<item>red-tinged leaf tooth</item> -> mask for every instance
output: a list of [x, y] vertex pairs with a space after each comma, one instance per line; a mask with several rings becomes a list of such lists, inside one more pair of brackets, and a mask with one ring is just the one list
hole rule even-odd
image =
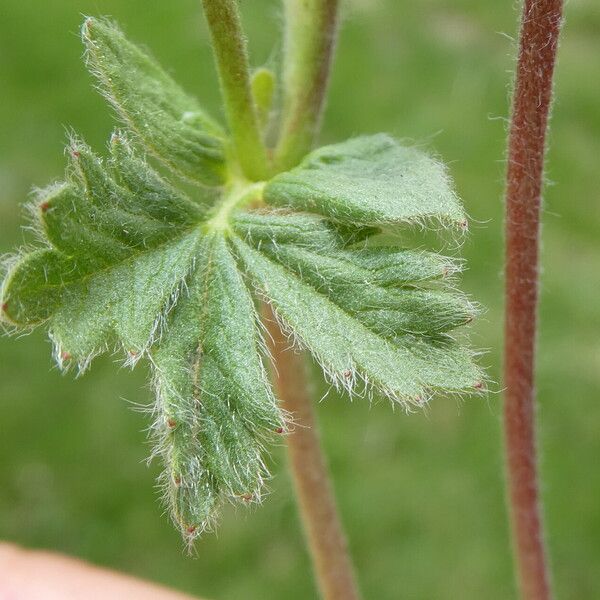
[[4, 302], [3, 304], [2, 302], [1, 308], [3, 312], [8, 312], [8, 302]]
[[415, 405], [422, 408], [423, 407], [427, 405], [427, 397], [419, 396], [414, 399], [414, 401]]
[[62, 353], [61, 351], [60, 357], [62, 361], [67, 361], [71, 360], [72, 356], [69, 352], [63, 351]]
[[253, 494], [251, 493], [246, 493], [239, 496], [246, 502], [250, 502], [253, 498]]
[[282, 434], [284, 430], [283, 427], [277, 427], [275, 430], [276, 433], [278, 434]]
[[42, 213], [45, 213], [50, 207], [50, 203], [48, 202], [42, 202], [39, 206], [40, 209]]
[[169, 429], [174, 429], [177, 425], [177, 421], [173, 418], [168, 418], [166, 422]]

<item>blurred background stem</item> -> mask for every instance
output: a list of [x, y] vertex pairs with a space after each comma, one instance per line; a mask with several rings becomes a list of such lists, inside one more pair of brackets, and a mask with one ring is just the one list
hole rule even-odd
[[288, 455], [299, 507], [313, 564], [322, 596], [325, 600], [358, 600], [359, 594], [347, 546], [346, 539], [338, 512], [329, 473], [319, 439], [318, 427], [309, 390], [307, 372], [303, 354], [293, 349], [289, 339], [281, 330], [269, 306], [265, 306], [264, 312], [270, 337], [270, 350], [273, 361], [273, 375], [275, 387], [283, 409], [291, 414], [293, 423], [287, 438]]
[[525, 0], [523, 10], [509, 140], [506, 203], [506, 294], [504, 382], [505, 386], [505, 438], [509, 501], [518, 580], [522, 598], [529, 600], [549, 600], [552, 596], [550, 576], [544, 538], [536, 450], [534, 377], [538, 302], [540, 210], [546, 134], [558, 40], [562, 18], [562, 0]]

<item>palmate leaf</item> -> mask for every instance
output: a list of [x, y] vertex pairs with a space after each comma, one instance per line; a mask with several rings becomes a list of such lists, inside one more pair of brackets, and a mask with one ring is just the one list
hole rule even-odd
[[[398, 232], [403, 225], [433, 221], [462, 228], [465, 216], [440, 163], [383, 135], [360, 138], [312, 152], [299, 166], [266, 182], [245, 182], [206, 148], [222, 148], [228, 143], [219, 129], [143, 54], [107, 22], [86, 20], [83, 30], [89, 61], [142, 150], [134, 148], [127, 133], [113, 134], [107, 160], [100, 159], [77, 137], [70, 140], [65, 181], [38, 192], [34, 210], [41, 246], [18, 255], [2, 284], [2, 319], [16, 328], [47, 325], [60, 367], [85, 369], [96, 354], [117, 347], [130, 365], [145, 355], [152, 365], [156, 399], [152, 432], [165, 467], [161, 482], [174, 520], [188, 541], [212, 524], [223, 501], [258, 501], [268, 473], [262, 452], [269, 439], [286, 431], [290, 417], [279, 408], [267, 376], [267, 357], [261, 335], [260, 302], [268, 303], [291, 340], [314, 356], [331, 382], [355, 394], [380, 394], [407, 407], [423, 405], [434, 392], [463, 393], [481, 389], [482, 376], [470, 350], [452, 332], [472, 319], [477, 310], [453, 285], [461, 264], [432, 252], [405, 248], [378, 240], [379, 227]], [[170, 183], [145, 160], [143, 151], [156, 157], [173, 172], [206, 184], [223, 183], [220, 187], [195, 187], [187, 194]], [[181, 117], [189, 104], [198, 118]]]

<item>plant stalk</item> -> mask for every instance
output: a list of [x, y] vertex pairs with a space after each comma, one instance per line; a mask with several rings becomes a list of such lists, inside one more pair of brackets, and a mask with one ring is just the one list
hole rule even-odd
[[209, 27], [227, 116], [233, 139], [237, 158], [243, 172], [251, 181], [267, 180], [269, 172], [269, 161], [258, 122], [257, 113], [251, 90], [247, 46], [245, 37], [243, 33], [237, 0], [203, 0], [204, 10]]
[[295, 166], [311, 148], [319, 129], [324, 104], [337, 31], [338, 11], [338, 0], [284, 0], [285, 18], [283, 80], [284, 89], [283, 110], [280, 138], [275, 151], [275, 159], [278, 169], [285, 170]]
[[287, 437], [287, 447], [299, 507], [316, 576], [322, 597], [326, 600], [356, 600], [360, 597], [340, 518], [338, 513], [325, 458], [320, 444], [317, 424], [308, 390], [306, 367], [303, 355], [291, 350], [289, 340], [279, 327], [270, 308], [265, 306], [266, 323], [270, 336], [269, 344], [274, 366], [273, 375], [275, 388], [284, 410], [288, 411], [293, 417], [294, 427]]
[[508, 474], [508, 488], [516, 566], [521, 597], [527, 600], [548, 600], [552, 597], [551, 580], [545, 546], [538, 480], [535, 433], [534, 378], [538, 294], [540, 209], [547, 124], [552, 95], [552, 82], [562, 15], [562, 0], [524, 0], [509, 140], [506, 200], [506, 298], [504, 371], [505, 399], [504, 414], [506, 459]]

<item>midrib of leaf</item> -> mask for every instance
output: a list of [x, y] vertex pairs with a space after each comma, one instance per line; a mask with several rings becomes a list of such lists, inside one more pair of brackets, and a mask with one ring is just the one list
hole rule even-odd
[[[208, 282], [210, 278], [213, 267], [214, 243], [210, 243], [209, 252], [206, 257], [206, 266], [203, 273], [202, 300], [202, 305], [199, 322], [204, 323], [206, 318], [208, 307], [207, 299], [209, 292], [209, 287]], [[202, 348], [202, 342], [200, 341], [196, 349], [196, 354], [193, 365], [194, 396], [196, 403], [201, 404], [200, 391], [200, 375], [203, 351]], [[202, 337], [200, 334], [199, 338], [201, 341]]]
[[[199, 440], [201, 429], [201, 425], [200, 416], [202, 403], [200, 381], [201, 383], [201, 369], [203, 357], [202, 336], [199, 334], [199, 341], [195, 351], [192, 367], [192, 379], [193, 383], [192, 392], [193, 403], [195, 410], [190, 426], [190, 433], [194, 439]], [[202, 306], [200, 316], [199, 323], [204, 323], [206, 317], [208, 304], [206, 300], [208, 295], [208, 282], [213, 263], [214, 246], [211, 243], [204, 274], [204, 282], [202, 294]], [[185, 518], [179, 513], [176, 518], [179, 523], [185, 525]]]

